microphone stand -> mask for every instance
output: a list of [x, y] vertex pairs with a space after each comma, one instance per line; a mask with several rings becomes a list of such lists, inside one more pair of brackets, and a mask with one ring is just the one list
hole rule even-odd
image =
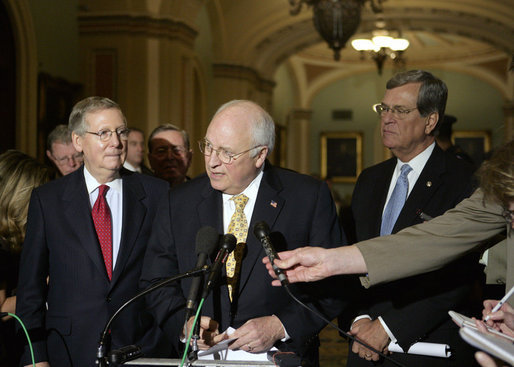
[[105, 326], [103, 331], [101, 334], [97, 351], [97, 358], [95, 364], [99, 367], [107, 367], [106, 352], [106, 344], [105, 340], [108, 333], [111, 325], [114, 320], [121, 311], [136, 300], [155, 290], [175, 281], [188, 277], [195, 276], [206, 272], [211, 268], [206, 265], [202, 267], [194, 269], [190, 271], [165, 279], [154, 284], [137, 294], [122, 305], [112, 316], [108, 321]]
[[[191, 338], [192, 340], [192, 344], [190, 353], [188, 355], [187, 359], [190, 364], [198, 359], [198, 350], [199, 352], [198, 342], [200, 330], [200, 324], [201, 314], [198, 314], [198, 319], [196, 323], [194, 325], [193, 334]], [[187, 334], [186, 337], [187, 339]]]

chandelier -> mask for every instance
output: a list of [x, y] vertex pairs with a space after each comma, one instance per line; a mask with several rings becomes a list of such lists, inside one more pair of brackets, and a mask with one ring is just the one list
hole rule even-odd
[[291, 7], [290, 11], [291, 15], [297, 15], [305, 4], [313, 7], [313, 21], [316, 29], [322, 38], [327, 42], [329, 47], [334, 51], [334, 60], [340, 60], [340, 51], [345, 45], [349, 38], [354, 34], [360, 23], [361, 17], [361, 10], [364, 3], [368, 1], [371, 3], [371, 7], [374, 12], [381, 12], [381, 3], [386, 0], [289, 0]]
[[378, 73], [382, 75], [383, 66], [386, 59], [389, 58], [393, 60], [396, 69], [403, 69], [405, 65], [405, 60], [403, 57], [403, 53], [409, 46], [409, 42], [406, 38], [401, 38], [398, 31], [398, 38], [393, 37], [390, 31], [384, 29], [385, 23], [379, 20], [375, 24], [379, 29], [373, 30], [371, 39], [355, 39], [350, 43], [354, 49], [361, 52], [361, 59], [364, 59], [364, 52], [368, 52], [377, 65]]

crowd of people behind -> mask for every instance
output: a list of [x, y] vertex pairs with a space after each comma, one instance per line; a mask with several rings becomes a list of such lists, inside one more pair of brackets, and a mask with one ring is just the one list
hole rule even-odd
[[[272, 165], [267, 158], [274, 146], [275, 126], [271, 116], [253, 101], [234, 100], [217, 109], [199, 146], [205, 161], [205, 173], [192, 179], [187, 175], [193, 152], [187, 131], [171, 124], [160, 125], [151, 132], [145, 147], [145, 133], [129, 126], [119, 105], [106, 97], [89, 97], [78, 102], [71, 112], [68, 125], [58, 125], [48, 136], [46, 154], [53, 168], [15, 149], [0, 154], [0, 311], [18, 315], [29, 329], [36, 366], [90, 366], [95, 362], [98, 337], [107, 320], [126, 300], [158, 281], [194, 268], [197, 260], [193, 240], [207, 226], [214, 228], [222, 241], [225, 233], [235, 234], [237, 247], [229, 256], [219, 282], [205, 298], [197, 344], [203, 350], [229, 337], [226, 330], [233, 326], [231, 349], [259, 355], [273, 347], [297, 354], [307, 365], [318, 366], [318, 333], [326, 324], [296, 303], [280, 288], [272, 287], [268, 271], [260, 262], [265, 255], [259, 240], [253, 236], [253, 225], [262, 221], [269, 223], [271, 240], [283, 258], [291, 280], [293, 292], [331, 318], [339, 317], [340, 326], [374, 349], [352, 342], [347, 366], [394, 366], [397, 362], [409, 366], [473, 366], [473, 349], [458, 336], [458, 327], [448, 318], [448, 309], [475, 316], [480, 315], [484, 271], [478, 261], [484, 241], [496, 234], [511, 238], [511, 230], [499, 224], [472, 232], [455, 218], [465, 203], [472, 203], [475, 216], [482, 201], [494, 202], [512, 227], [514, 198], [513, 142], [506, 143], [481, 169], [482, 189], [476, 190], [475, 168], [463, 152], [449, 147], [447, 136], [454, 118], [444, 118], [448, 91], [444, 82], [426, 71], [414, 70], [397, 74], [388, 81], [383, 99], [373, 107], [379, 118], [383, 145], [393, 153], [393, 158], [363, 170], [357, 181], [350, 206], [339, 219], [331, 188], [323, 181]], [[111, 326], [110, 349], [138, 343], [149, 357], [179, 357], [191, 322], [184, 311], [192, 281], [188, 279], [165, 287], [130, 305]], [[0, 322], [0, 366], [31, 365], [33, 359], [22, 332], [9, 315]], [[405, 350], [418, 341], [451, 345], [452, 357], [439, 358], [403, 353], [393, 353], [393, 362], [385, 357], [395, 345]], [[512, 308], [507, 303], [488, 323], [510, 334]], [[507, 178], [484, 175], [484, 169], [500, 163]], [[432, 239], [430, 244], [417, 241], [404, 246], [403, 233]], [[487, 179], [503, 183], [503, 191], [488, 192]], [[484, 302], [484, 316], [489, 314], [495, 301]], [[491, 362], [486, 355], [478, 355], [477, 360], [487, 366]], [[455, 222], [451, 230], [442, 220], [446, 215]], [[511, 266], [503, 272], [508, 280], [514, 272]], [[457, 237], [465, 244], [457, 249]], [[329, 261], [325, 253], [337, 253]]]

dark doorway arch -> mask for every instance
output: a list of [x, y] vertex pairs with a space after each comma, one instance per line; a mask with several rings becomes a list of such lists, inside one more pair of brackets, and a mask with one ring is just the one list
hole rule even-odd
[[0, 43], [2, 51], [0, 54], [0, 127], [1, 131], [0, 136], [0, 153], [8, 149], [14, 149], [16, 144], [15, 136], [16, 126], [16, 110], [15, 106], [16, 100], [15, 79], [16, 75], [15, 52], [15, 46], [12, 25], [4, 3], [0, 0]]

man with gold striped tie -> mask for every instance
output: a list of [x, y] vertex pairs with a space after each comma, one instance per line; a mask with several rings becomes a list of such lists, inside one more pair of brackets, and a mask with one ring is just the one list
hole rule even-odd
[[[272, 240], [277, 250], [292, 249], [313, 242], [325, 247], [344, 243], [344, 236], [339, 228], [336, 210], [327, 185], [308, 176], [272, 166], [266, 158], [273, 149], [275, 134], [273, 121], [267, 112], [254, 102], [237, 100], [227, 103], [219, 108], [209, 125], [204, 139], [198, 143], [205, 158], [206, 175], [198, 177], [171, 191], [169, 201], [161, 207], [145, 258], [142, 285], [194, 268], [196, 259], [192, 244], [198, 230], [204, 226], [212, 226], [222, 233], [233, 233], [239, 242], [225, 264], [220, 283], [206, 299], [202, 311], [204, 316], [199, 347], [204, 349], [227, 336], [223, 332], [230, 326], [237, 329], [231, 337], [238, 338], [229, 348], [254, 353], [266, 352], [274, 345], [281, 350], [291, 350], [317, 365], [318, 332], [324, 325], [323, 321], [310, 314], [292, 300], [284, 290], [271, 287], [269, 276], [260, 260], [265, 254], [261, 244], [252, 233], [254, 224], [264, 220], [270, 227]], [[175, 341], [178, 348], [185, 317], [183, 307], [191, 282], [182, 282], [180, 288], [168, 288], [150, 296], [154, 313], [164, 331]], [[307, 298], [316, 289], [319, 297], [322, 286], [302, 288], [301, 294]]]

